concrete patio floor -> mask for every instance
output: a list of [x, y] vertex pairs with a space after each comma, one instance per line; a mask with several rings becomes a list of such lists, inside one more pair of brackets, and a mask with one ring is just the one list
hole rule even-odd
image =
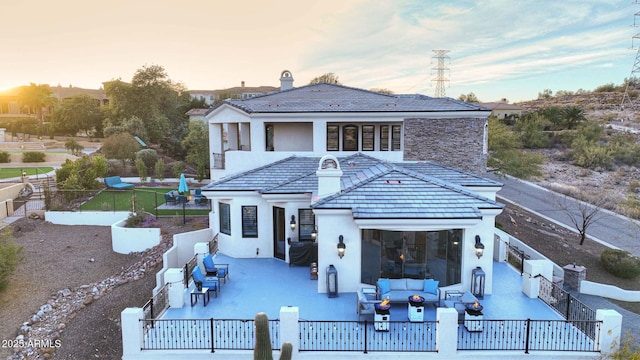
[[[194, 306], [190, 306], [190, 292], [194, 285], [185, 290], [185, 306], [181, 308], [169, 308], [161, 318], [166, 319], [253, 319], [258, 312], [265, 312], [270, 319], [278, 319], [281, 306], [298, 306], [301, 320], [358, 320], [356, 309], [356, 294], [352, 292], [339, 292], [339, 297], [329, 298], [325, 293], [318, 293], [318, 280], [310, 280], [309, 267], [291, 266], [279, 259], [235, 259], [219, 253], [215, 257], [216, 263], [229, 264], [229, 277], [226, 284], [223, 283], [217, 297], [212, 292], [210, 302], [205, 307], [201, 298]], [[493, 294], [484, 296], [482, 300], [484, 319], [493, 320], [562, 320], [561, 316], [539, 299], [530, 299], [521, 292], [522, 280], [520, 274], [508, 264], [494, 262]], [[391, 310], [391, 321], [406, 321], [408, 317], [406, 304], [393, 304]], [[424, 321], [435, 321], [436, 317], [435, 307], [426, 305], [424, 316]], [[362, 319], [373, 320], [372, 315]]]

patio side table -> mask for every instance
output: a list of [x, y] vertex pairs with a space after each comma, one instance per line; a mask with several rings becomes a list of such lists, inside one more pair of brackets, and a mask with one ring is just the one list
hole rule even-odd
[[202, 296], [203, 300], [203, 306], [207, 305], [210, 299], [209, 290], [209, 288], [203, 286], [201, 290], [195, 289], [191, 290], [190, 296], [191, 306], [195, 306], [193, 305], [198, 302], [198, 297]]

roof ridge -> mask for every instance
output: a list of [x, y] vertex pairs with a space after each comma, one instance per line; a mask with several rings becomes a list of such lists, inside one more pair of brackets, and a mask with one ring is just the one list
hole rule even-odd
[[388, 168], [388, 169], [378, 174], [376, 174], [368, 178], [341, 190], [341, 191], [323, 198], [313, 204], [314, 205], [321, 205], [327, 202], [345, 194], [352, 191], [357, 188], [358, 188], [379, 178], [394, 170], [392, 168]]

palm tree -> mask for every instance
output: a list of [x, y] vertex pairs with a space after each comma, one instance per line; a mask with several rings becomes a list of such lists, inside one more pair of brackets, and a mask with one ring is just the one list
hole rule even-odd
[[570, 106], [563, 108], [562, 112], [567, 129], [575, 129], [580, 122], [586, 120], [584, 113], [582, 108], [577, 106]]
[[29, 114], [35, 113], [40, 123], [40, 131], [42, 134], [43, 128], [43, 108], [52, 104], [54, 101], [50, 87], [46, 84], [37, 85], [31, 82], [29, 86], [24, 86], [20, 91], [19, 96], [19, 100], [22, 105], [27, 108]]

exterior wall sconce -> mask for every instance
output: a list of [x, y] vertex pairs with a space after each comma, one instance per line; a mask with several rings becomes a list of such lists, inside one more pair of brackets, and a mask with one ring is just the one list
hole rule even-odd
[[315, 240], [317, 238], [318, 232], [317, 226], [315, 226], [311, 233], [311, 238]]
[[338, 255], [340, 259], [342, 259], [346, 250], [346, 245], [344, 242], [343, 234], [339, 236], [339, 241], [337, 245]]
[[290, 227], [293, 232], [296, 228], [296, 222], [295, 215], [291, 215]]
[[475, 237], [475, 253], [478, 258], [481, 258], [483, 254], [485, 246], [484, 245], [481, 241], [480, 237], [481, 236], [477, 235]]

